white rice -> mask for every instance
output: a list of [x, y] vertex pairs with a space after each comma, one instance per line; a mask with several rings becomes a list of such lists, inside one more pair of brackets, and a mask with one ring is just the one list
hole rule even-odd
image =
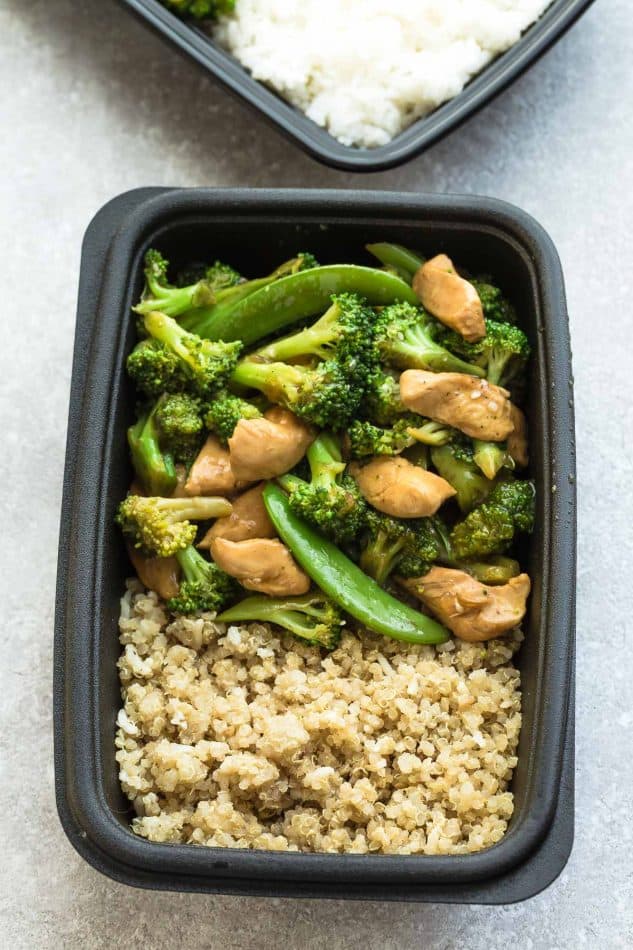
[[383, 145], [411, 123], [459, 93], [468, 81], [497, 55], [511, 47], [550, 4], [549, 0], [355, 0], [237, 0], [235, 13], [216, 24], [214, 35], [259, 80], [268, 84], [346, 145], [373, 147]]

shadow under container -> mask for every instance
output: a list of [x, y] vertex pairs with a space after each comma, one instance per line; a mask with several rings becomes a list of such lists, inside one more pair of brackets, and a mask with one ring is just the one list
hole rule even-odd
[[[532, 896], [554, 880], [566, 863], [573, 841], [575, 526], [575, 485], [572, 374], [563, 280], [558, 257], [550, 238], [532, 218], [511, 205], [487, 198], [352, 191], [139, 189], [117, 197], [98, 212], [89, 227], [83, 244], [60, 538], [55, 639], [54, 727], [57, 805], [64, 828], [76, 850], [94, 867], [122, 883], [158, 889], [251, 895], [506, 904]], [[523, 554], [534, 585], [518, 662], [522, 678], [523, 724], [512, 789], [516, 807], [505, 838], [488, 850], [459, 856], [311, 854], [237, 850], [151, 842], [132, 834], [130, 805], [120, 789], [114, 743], [115, 721], [121, 702], [117, 670], [119, 601], [131, 570], [113, 514], [131, 479], [125, 432], [133, 417], [134, 397], [125, 372], [125, 359], [135, 340], [134, 322], [130, 309], [142, 289], [143, 254], [150, 245], [160, 248], [177, 268], [193, 260], [222, 258], [249, 275], [265, 273], [300, 250], [310, 250], [321, 263], [348, 262], [371, 263], [363, 247], [367, 242], [388, 240], [414, 247], [426, 255], [443, 252], [473, 272], [490, 273], [517, 308], [519, 320], [533, 346], [527, 407], [531, 445], [531, 474], [537, 485], [536, 528]]]

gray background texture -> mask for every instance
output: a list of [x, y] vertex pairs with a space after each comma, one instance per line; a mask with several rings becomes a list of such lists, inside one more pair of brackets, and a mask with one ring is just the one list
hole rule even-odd
[[[0, 195], [1, 286], [0, 421], [2, 434], [0, 511], [2, 635], [0, 639], [0, 948], [267, 948], [481, 950], [633, 947], [632, 770], [632, 643], [630, 566], [633, 562], [632, 409], [633, 287], [631, 224], [633, 217], [633, 6], [629, 0], [599, 0], [562, 41], [497, 101], [421, 157], [396, 170], [363, 177], [324, 169], [306, 157], [110, 0], [3, 0], [0, 9]], [[111, 882], [88, 867], [71, 849], [58, 823], [53, 792], [51, 701], [52, 637], [57, 538], [80, 246], [83, 233], [95, 210], [118, 192], [147, 185], [340, 187], [489, 194], [512, 201], [535, 215], [558, 246], [566, 276], [575, 364], [579, 479], [577, 821], [575, 849], [566, 870], [546, 892], [523, 904], [495, 908], [196, 896], [142, 892]]]

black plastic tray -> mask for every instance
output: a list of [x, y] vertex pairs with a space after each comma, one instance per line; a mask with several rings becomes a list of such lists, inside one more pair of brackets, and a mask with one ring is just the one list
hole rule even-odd
[[420, 153], [453, 129], [502, 91], [545, 52], [575, 21], [594, 0], [554, 0], [549, 8], [512, 48], [492, 62], [455, 97], [427, 116], [418, 120], [387, 144], [374, 149], [345, 146], [303, 113], [250, 75], [237, 59], [217, 44], [192, 21], [183, 21], [160, 4], [159, 0], [121, 0], [162, 35], [172, 41], [185, 54], [192, 57], [227, 88], [257, 110], [288, 137], [319, 161], [344, 170], [372, 172], [396, 166]]
[[[510, 205], [484, 198], [334, 191], [171, 190], [143, 189], [118, 197], [99, 212], [88, 229], [83, 246], [60, 540], [55, 645], [55, 755], [57, 800], [62, 823], [73, 845], [93, 866], [122, 882], [156, 888], [260, 895], [499, 903], [524, 899], [548, 885], [565, 865], [573, 838], [573, 668], [575, 573], [575, 504], [572, 382], [564, 288], [557, 254], [548, 236], [533, 219]], [[142, 286], [142, 255], [149, 243], [163, 249], [176, 265], [194, 258], [220, 256], [248, 272], [263, 272], [300, 249], [311, 249], [322, 262], [365, 258], [362, 248], [367, 241], [392, 239], [429, 252], [445, 251], [471, 269], [491, 272], [514, 301], [534, 347], [529, 397], [532, 467], [538, 490], [537, 527], [527, 556], [534, 583], [524, 645], [519, 655], [523, 684], [524, 720], [514, 781], [515, 815], [503, 841], [483, 852], [461, 856], [393, 856], [301, 854], [216, 849], [149, 842], [134, 835], [129, 828], [129, 806], [118, 784], [113, 738], [120, 698], [116, 667], [119, 600], [130, 567], [112, 517], [130, 479], [125, 433], [134, 405], [123, 364], [134, 334], [130, 306]]]

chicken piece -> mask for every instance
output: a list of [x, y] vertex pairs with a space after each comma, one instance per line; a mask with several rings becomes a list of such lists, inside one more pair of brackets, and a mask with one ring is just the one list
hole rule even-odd
[[500, 636], [518, 625], [525, 615], [527, 598], [531, 588], [530, 577], [524, 573], [513, 578], [504, 585], [486, 586], [464, 571], [435, 566], [427, 574], [419, 578], [399, 579], [399, 583], [415, 596], [447, 627], [460, 639], [472, 642], [484, 641]]
[[507, 438], [507, 451], [517, 466], [526, 468], [529, 462], [528, 445], [527, 422], [524, 412], [511, 403], [511, 417], [514, 424], [514, 428]]
[[214, 537], [210, 543], [211, 555], [216, 564], [224, 571], [237, 579], [244, 588], [273, 596], [296, 595], [307, 593], [310, 587], [310, 579], [296, 563], [287, 547], [277, 539], [265, 539], [261, 538], [238, 541], [231, 541], [221, 537]]
[[276, 531], [268, 515], [263, 499], [262, 494], [265, 483], [263, 482], [243, 493], [232, 502], [233, 507], [230, 515], [217, 519], [198, 544], [199, 548], [208, 549], [213, 539], [219, 537], [236, 542], [255, 538], [270, 539], [276, 537]]
[[214, 495], [229, 496], [247, 485], [248, 481], [241, 481], [237, 479], [233, 471], [229, 452], [212, 433], [207, 439], [191, 467], [184, 489], [186, 495], [190, 496], [205, 495]]
[[301, 460], [315, 436], [313, 430], [289, 411], [280, 407], [273, 407], [265, 412], [263, 417], [252, 419], [240, 419], [228, 443], [232, 468], [235, 478], [250, 481], [274, 478], [289, 471]]
[[400, 376], [400, 391], [402, 401], [407, 408], [433, 420], [456, 428], [473, 438], [485, 441], [504, 441], [513, 430], [515, 425], [508, 391], [486, 380], [459, 373], [436, 373], [419, 370], [407, 370]]
[[179, 566], [175, 557], [146, 557], [131, 545], [127, 545], [127, 553], [140, 580], [145, 587], [156, 592], [164, 600], [177, 596], [179, 589]]
[[442, 323], [454, 330], [471, 343], [483, 338], [486, 333], [482, 304], [475, 288], [471, 283], [458, 275], [450, 258], [443, 253], [424, 263], [414, 275], [412, 286], [423, 306]]
[[400, 518], [412, 518], [432, 516], [446, 500], [456, 494], [455, 489], [442, 477], [413, 464], [403, 457], [397, 457], [374, 457], [368, 464], [353, 463], [349, 469], [356, 481], [362, 495], [372, 506], [385, 513]]

